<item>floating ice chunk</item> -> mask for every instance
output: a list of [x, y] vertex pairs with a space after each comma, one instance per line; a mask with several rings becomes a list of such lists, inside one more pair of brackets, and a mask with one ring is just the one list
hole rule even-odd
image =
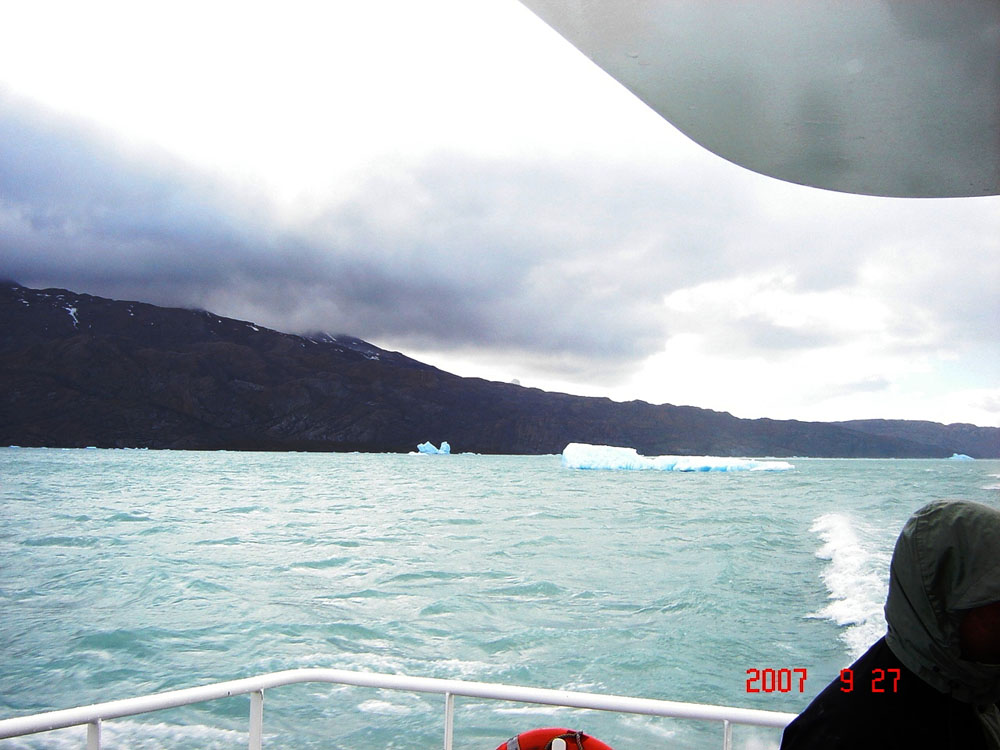
[[726, 472], [739, 471], [784, 471], [794, 469], [793, 465], [783, 461], [761, 461], [752, 459], [705, 456], [667, 456], [647, 457], [639, 455], [634, 448], [593, 445], [578, 443], [568, 444], [562, 454], [562, 466], [573, 469], [640, 470], [677, 471], [683, 472], [708, 471]]
[[968, 461], [975, 460], [971, 456], [964, 454], [954, 453], [949, 460], [964, 461]]
[[447, 455], [451, 453], [451, 449], [449, 443], [446, 441], [442, 442], [440, 448], [436, 448], [430, 441], [417, 445], [417, 449], [420, 453], [432, 455]]

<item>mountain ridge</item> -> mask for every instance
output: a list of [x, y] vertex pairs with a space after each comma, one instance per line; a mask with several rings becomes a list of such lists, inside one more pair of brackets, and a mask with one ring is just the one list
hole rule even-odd
[[645, 454], [853, 457], [946, 457], [961, 452], [977, 458], [1000, 457], [1000, 428], [888, 420], [861, 420], [833, 423], [765, 419], [747, 420], [711, 409], [567, 395], [475, 378], [463, 378], [347, 334], [289, 334], [200, 310], [161, 307], [141, 302], [115, 300], [59, 289], [34, 290], [9, 281], [0, 284], [0, 444], [60, 447], [146, 447], [150, 448], [407, 452], [421, 442], [448, 440], [456, 451], [510, 454], [559, 453], [569, 441], [631, 446]]

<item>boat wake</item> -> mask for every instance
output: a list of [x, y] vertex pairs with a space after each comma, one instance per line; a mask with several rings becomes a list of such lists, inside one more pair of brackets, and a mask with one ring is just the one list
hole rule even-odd
[[883, 610], [887, 587], [888, 560], [885, 555], [871, 552], [861, 540], [850, 518], [841, 513], [831, 513], [817, 517], [810, 529], [825, 542], [816, 553], [816, 557], [829, 561], [821, 576], [829, 592], [829, 604], [812, 616], [831, 620], [842, 628], [841, 638], [847, 647], [852, 661], [865, 652], [869, 646], [885, 633], [886, 627]]

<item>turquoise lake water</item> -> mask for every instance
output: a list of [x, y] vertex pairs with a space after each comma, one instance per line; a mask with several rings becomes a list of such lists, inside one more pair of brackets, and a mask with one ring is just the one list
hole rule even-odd
[[[795, 469], [782, 472], [692, 473], [582, 471], [563, 468], [559, 457], [427, 456], [17, 449], [0, 449], [0, 718], [301, 667], [330, 667], [599, 692], [797, 712], [885, 629], [881, 614], [888, 560], [898, 531], [911, 512], [930, 500], [959, 496], [1000, 507], [1000, 461], [790, 459]], [[266, 693], [265, 748], [418, 748], [442, 746], [443, 698], [318, 684], [274, 689]], [[719, 725], [459, 698], [456, 712], [455, 747], [492, 749], [511, 735], [538, 726], [565, 724], [585, 730], [621, 750], [633, 747], [721, 748]], [[107, 748], [246, 748], [248, 700], [241, 697], [104, 723]], [[803, 692], [747, 693], [747, 669], [808, 669]], [[0, 748], [83, 748], [85, 732], [77, 728], [0, 742]], [[779, 731], [735, 728], [736, 748], [776, 748]]]

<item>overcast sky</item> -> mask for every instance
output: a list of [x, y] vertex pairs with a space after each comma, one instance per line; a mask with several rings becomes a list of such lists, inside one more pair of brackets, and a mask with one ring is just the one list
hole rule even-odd
[[567, 392], [707, 407], [741, 416], [827, 420], [885, 417], [1000, 426], [1000, 198], [913, 200], [863, 197], [786, 184], [736, 167], [693, 144], [513, 0], [231, 3], [0, 2], [0, 274], [31, 287], [56, 286], [98, 295], [207, 309], [281, 330], [346, 332], [455, 372]]

